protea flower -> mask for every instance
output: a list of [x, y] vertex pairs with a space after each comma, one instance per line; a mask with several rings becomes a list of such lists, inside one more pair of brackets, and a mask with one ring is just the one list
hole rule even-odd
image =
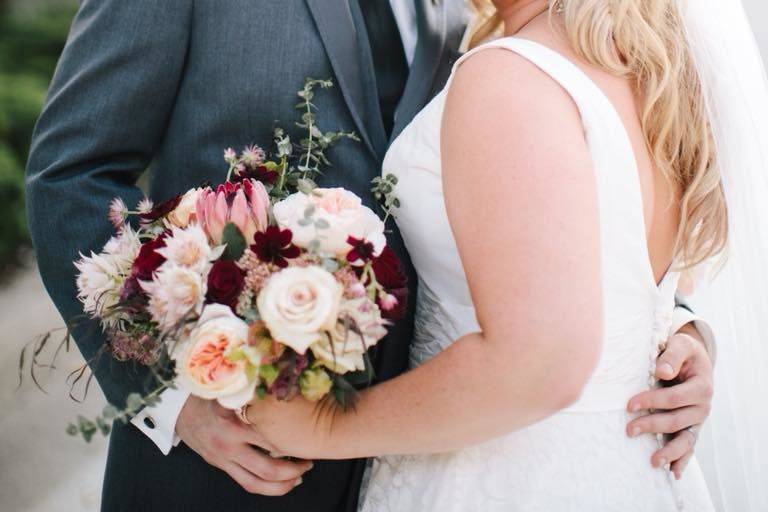
[[239, 183], [228, 182], [220, 186], [214, 191], [210, 189], [203, 190], [199, 195], [196, 207], [196, 214], [199, 222], [213, 243], [222, 244], [222, 233], [227, 223], [234, 223], [240, 230], [247, 241], [252, 241], [255, 233], [265, 230], [268, 225], [269, 196], [263, 184], [253, 180], [245, 180]]

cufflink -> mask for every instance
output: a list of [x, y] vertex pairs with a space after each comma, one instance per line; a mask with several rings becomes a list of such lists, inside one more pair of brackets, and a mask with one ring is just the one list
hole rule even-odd
[[154, 429], [156, 426], [154, 421], [151, 417], [147, 416], [143, 419], [143, 422], [146, 427], [150, 429]]

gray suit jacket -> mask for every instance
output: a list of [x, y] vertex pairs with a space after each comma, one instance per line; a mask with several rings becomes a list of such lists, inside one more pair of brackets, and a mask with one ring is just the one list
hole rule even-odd
[[[357, 130], [364, 142], [341, 144], [329, 153], [334, 166], [328, 170], [323, 182], [346, 187], [373, 205], [368, 183], [378, 172], [388, 144], [378, 106], [374, 71], [365, 29], [356, 0], [82, 0], [33, 139], [27, 171], [27, 200], [29, 221], [41, 272], [48, 291], [66, 320], [82, 313], [76, 297], [74, 261], [79, 254], [99, 249], [111, 234], [105, 211], [111, 198], [119, 196], [132, 206], [143, 196], [135, 183], [149, 167], [150, 196], [159, 201], [207, 180], [217, 183], [225, 178], [222, 148], [256, 143], [268, 145], [275, 122], [289, 129], [295, 118], [296, 93], [306, 77], [333, 78], [338, 87], [318, 94], [319, 120], [325, 129]], [[354, 510], [362, 465], [351, 462], [317, 464], [297, 490], [279, 501], [250, 496], [183, 446], [166, 458], [135, 428], [118, 426], [112, 434], [103, 501], [104, 510], [233, 510]], [[419, 41], [407, 86], [396, 116], [395, 136], [443, 85], [467, 21], [464, 0], [413, 0], [417, 3]], [[109, 402], [122, 406], [129, 391], [145, 388], [147, 377], [140, 367], [115, 362], [106, 355], [90, 364]], [[378, 376], [385, 379], [405, 370], [412, 325], [412, 308], [407, 320], [398, 325], [376, 356]], [[84, 357], [91, 361], [103, 345], [104, 339], [93, 326], [77, 328], [75, 336]], [[413, 286], [416, 281], [399, 235], [391, 241], [407, 266]]]

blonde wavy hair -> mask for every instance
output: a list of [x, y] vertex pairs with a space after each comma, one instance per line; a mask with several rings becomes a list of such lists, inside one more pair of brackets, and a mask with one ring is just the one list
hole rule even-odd
[[[641, 122], [647, 145], [655, 164], [667, 178], [680, 187], [682, 194], [680, 205], [681, 216], [676, 245], [676, 253], [685, 267], [690, 267], [724, 252], [728, 236], [728, 213], [714, 146], [710, 121], [700, 80], [685, 38], [685, 29], [679, 6], [679, 0], [563, 0], [550, 3], [550, 15], [562, 16], [566, 36], [574, 50], [589, 62], [617, 75], [631, 77], [636, 85], [641, 105]], [[490, 0], [471, 0], [479, 16], [469, 46], [474, 46], [499, 32], [503, 23]]]

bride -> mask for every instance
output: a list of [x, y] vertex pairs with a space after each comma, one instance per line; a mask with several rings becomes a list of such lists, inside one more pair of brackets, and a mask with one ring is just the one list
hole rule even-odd
[[[734, 216], [742, 209], [728, 195], [746, 188], [732, 146], [722, 143], [736, 137], [719, 100], [714, 66], [705, 66], [715, 50], [701, 22], [686, 23], [690, 16], [682, 0], [562, 0], [549, 4], [544, 0], [477, 0], [480, 9], [496, 8], [476, 36], [482, 39], [502, 24], [505, 37], [475, 47], [458, 61], [447, 86], [394, 142], [385, 159], [384, 171], [399, 177], [397, 221], [420, 277], [416, 334], [411, 353], [412, 372], [363, 392], [353, 412], [319, 415], [309, 402], [255, 402], [246, 413], [272, 452], [310, 459], [376, 457], [361, 505], [363, 511], [604, 511], [714, 510], [701, 470], [694, 458], [681, 478], [647, 463], [664, 439], [624, 432], [626, 423], [644, 411], [626, 411], [627, 399], [653, 385], [653, 363], [668, 332], [676, 291], [707, 262], [724, 256]], [[693, 0], [699, 6], [724, 3]]]

